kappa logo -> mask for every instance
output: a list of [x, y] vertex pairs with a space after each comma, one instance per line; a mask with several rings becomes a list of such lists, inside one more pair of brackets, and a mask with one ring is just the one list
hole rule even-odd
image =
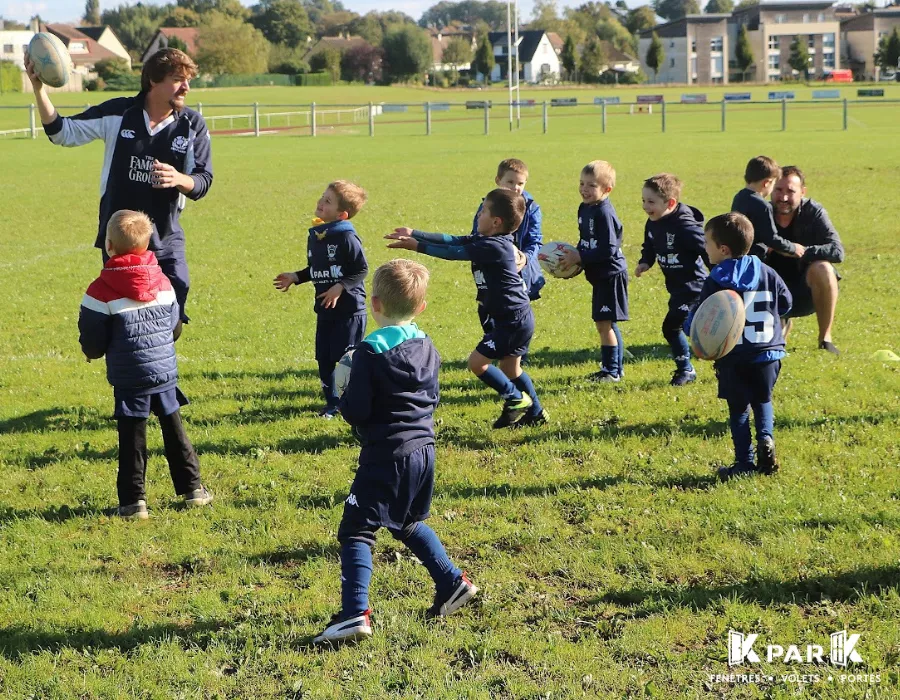
[[327, 244], [327, 254], [329, 261], [333, 261], [336, 255], [337, 249], [337, 244]]
[[678, 310], [686, 312], [690, 312], [690, 306], [686, 304], [684, 304], [680, 306], [679, 305]]
[[666, 237], [667, 245], [668, 248], [672, 248], [674, 246], [675, 238], [675, 234], [673, 233], [666, 233]]
[[135, 139], [135, 131], [130, 129], [122, 129], [120, 132], [120, 136], [124, 139]]
[[[804, 645], [803, 653], [797, 645], [790, 644], [786, 647], [776, 644], [770, 644], [765, 647], [765, 659], [769, 664], [778, 659], [785, 663], [823, 663], [823, 646], [815, 644]], [[728, 666], [736, 666], [745, 663], [761, 663], [760, 655], [753, 648], [759, 634], [744, 634], [729, 629], [728, 636]], [[861, 634], [848, 634], [846, 630], [830, 634], [830, 648], [829, 659], [833, 666], [846, 667], [849, 662], [862, 663], [863, 659], [855, 649]]]
[[189, 144], [189, 140], [183, 136], [178, 136], [173, 139], [171, 147], [172, 151], [184, 154], [187, 150]]
[[496, 350], [496, 346], [494, 341], [491, 339], [487, 339], [489, 340], [484, 341], [484, 345], [489, 348]]
[[605, 305], [601, 307], [600, 312], [603, 313], [607, 313], [611, 312], [611, 309], [607, 306]]
[[347, 504], [352, 506], [359, 507], [358, 504], [355, 494], [351, 493], [350, 494], [346, 500]]

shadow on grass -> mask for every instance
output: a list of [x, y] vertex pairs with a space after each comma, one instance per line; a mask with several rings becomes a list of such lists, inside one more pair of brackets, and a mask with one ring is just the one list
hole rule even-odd
[[19, 433], [61, 432], [84, 430], [96, 430], [106, 428], [113, 424], [114, 419], [110, 416], [102, 416], [95, 410], [81, 407], [73, 408], [53, 407], [32, 412], [21, 416], [0, 420], [0, 434]]
[[38, 519], [53, 523], [62, 523], [75, 518], [96, 517], [102, 515], [116, 515], [117, 508], [102, 508], [90, 505], [74, 506], [63, 505], [49, 507], [43, 510], [20, 510], [0, 505], [0, 524], [7, 524], [16, 521]]
[[189, 380], [204, 379], [213, 381], [231, 379], [249, 379], [267, 381], [283, 381], [288, 379], [311, 380], [318, 384], [318, 374], [317, 370], [306, 368], [304, 369], [288, 369], [276, 371], [232, 370], [227, 371], [205, 370], [180, 372], [180, 376], [184, 379]]
[[212, 621], [189, 624], [169, 623], [135, 627], [123, 632], [113, 633], [100, 629], [87, 629], [75, 628], [60, 630], [37, 630], [17, 625], [0, 628], [0, 654], [12, 661], [32, 653], [46, 651], [55, 652], [64, 648], [84, 650], [89, 649], [115, 649], [125, 652], [147, 644], [158, 644], [177, 639], [186, 647], [205, 649], [218, 631], [226, 627], [226, 623]]
[[315, 559], [321, 559], [338, 560], [340, 553], [340, 545], [335, 541], [326, 543], [318, 542], [303, 543], [296, 547], [282, 548], [273, 551], [250, 556], [246, 560], [252, 565], [262, 565], [288, 568]]
[[670, 611], [673, 605], [694, 610], [702, 610], [727, 600], [734, 600], [765, 605], [784, 604], [810, 604], [825, 600], [841, 602], [853, 602], [867, 595], [900, 588], [900, 566], [893, 564], [860, 568], [834, 575], [825, 575], [801, 579], [785, 580], [774, 578], [751, 579], [727, 586], [709, 587], [698, 586], [687, 588], [636, 588], [613, 591], [600, 597], [597, 602], [604, 602], [633, 608], [636, 617], [644, 617], [664, 611]]

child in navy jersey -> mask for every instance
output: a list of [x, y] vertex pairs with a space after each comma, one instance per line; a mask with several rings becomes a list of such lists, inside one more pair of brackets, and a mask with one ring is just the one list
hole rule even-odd
[[624, 345], [617, 322], [629, 320], [626, 260], [621, 250], [623, 227], [609, 198], [616, 182], [616, 171], [607, 161], [597, 160], [587, 164], [581, 171], [579, 189], [582, 199], [578, 212], [579, 239], [577, 250], [568, 252], [561, 260], [562, 269], [581, 264], [587, 280], [592, 286], [592, 318], [600, 335], [601, 347], [601, 370], [589, 376], [599, 382], [618, 382], [623, 374]]
[[[792, 298], [785, 284], [776, 272], [749, 253], [754, 237], [752, 225], [744, 215], [733, 212], [714, 217], [706, 225], [705, 234], [708, 257], [715, 266], [704, 283], [697, 305], [716, 292], [726, 289], [734, 290], [743, 298], [746, 314], [746, 325], [743, 334], [732, 351], [715, 363], [718, 385], [718, 397], [728, 402], [730, 425], [735, 452], [735, 464], [719, 469], [719, 477], [724, 481], [732, 477], [756, 473], [773, 474], [778, 468], [775, 452], [772, 394], [781, 366], [785, 346], [780, 319], [791, 309]], [[755, 420], [757, 443], [756, 464], [751, 441], [750, 416], [751, 409]], [[685, 321], [684, 329], [688, 333], [696, 306]]]
[[750, 253], [764, 260], [769, 248], [787, 256], [796, 258], [795, 245], [778, 234], [773, 215], [772, 205], [767, 199], [772, 193], [775, 183], [780, 177], [781, 169], [774, 160], [766, 156], [757, 156], [749, 161], [746, 167], [744, 177], [746, 186], [734, 196], [731, 211], [743, 214], [749, 219], [754, 231], [754, 243]]
[[161, 427], [165, 453], [176, 494], [182, 495], [188, 507], [209, 505], [213, 497], [201, 482], [198, 457], [185, 431], [180, 414], [180, 407], [189, 403], [178, 386], [178, 370], [174, 344], [181, 332], [182, 322], [176, 291], [148, 247], [153, 229], [152, 221], [142, 212], [119, 210], [110, 216], [106, 227], [105, 250], [108, 257], [100, 276], [88, 288], [82, 300], [78, 323], [81, 347], [88, 361], [105, 356], [108, 382], [113, 386], [119, 446], [117, 488], [119, 502], [118, 515], [128, 519], [147, 519], [149, 515], [146, 502], [145, 479], [147, 458], [146, 435], [147, 420], [152, 412], [157, 416]]
[[[455, 236], [417, 231], [406, 227], [398, 228], [386, 238], [394, 241], [389, 247], [406, 249], [449, 260], [469, 260], [477, 290], [477, 301], [493, 322], [490, 326], [483, 326], [484, 336], [469, 357], [468, 364], [470, 370], [504, 399], [503, 411], [493, 425], [496, 429], [520, 425], [536, 425], [545, 423], [548, 416], [541, 405], [529, 376], [522, 370], [521, 359], [527, 352], [534, 330], [534, 319], [523, 280], [519, 274], [516, 261], [516, 251], [511, 235], [521, 224], [525, 207], [524, 199], [513, 191], [496, 188], [486, 196], [479, 216], [477, 236]], [[492, 365], [498, 360], [499, 368]]]
[[707, 262], [703, 226], [704, 217], [700, 211], [680, 202], [682, 183], [675, 175], [663, 173], [645, 180], [642, 192], [642, 205], [647, 216], [641, 258], [634, 272], [635, 277], [640, 277], [658, 261], [664, 277], [669, 297], [668, 312], [662, 324], [662, 332], [670, 347], [677, 367], [670, 385], [681, 386], [696, 380], [696, 374], [690, 360], [690, 348], [682, 327], [689, 311], [696, 302], [707, 274]]
[[307, 267], [297, 272], [280, 273], [273, 282], [277, 289], [286, 291], [293, 285], [312, 281], [315, 291], [314, 311], [317, 315], [315, 350], [321, 384], [326, 403], [319, 415], [330, 419], [337, 415], [338, 397], [334, 389], [333, 374], [336, 365], [347, 349], [358, 344], [364, 338], [367, 319], [364, 282], [368, 269], [361, 242], [353, 225], [349, 220], [358, 213], [366, 201], [366, 192], [360, 187], [343, 179], [330, 183], [317, 204], [313, 228], [309, 229], [307, 248]]
[[349, 380], [339, 405], [342, 416], [351, 424], [362, 445], [357, 473], [346, 501], [338, 535], [341, 546], [341, 610], [314, 641], [318, 643], [335, 643], [372, 636], [368, 592], [373, 567], [372, 552], [377, 530], [384, 527], [415, 554], [430, 573], [437, 589], [433, 604], [425, 615], [433, 617], [450, 615], [471, 600], [478, 590], [450, 560], [435, 532], [423, 522], [430, 514], [434, 477], [435, 447], [433, 412], [439, 400], [438, 378], [440, 358], [430, 339], [412, 321], [425, 309], [428, 272], [423, 265], [398, 258], [379, 267], [374, 274], [371, 303], [373, 316], [380, 327], [363, 341], [354, 352]]

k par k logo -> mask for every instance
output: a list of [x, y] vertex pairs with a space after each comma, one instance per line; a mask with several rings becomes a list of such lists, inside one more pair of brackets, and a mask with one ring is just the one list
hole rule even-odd
[[[796, 645], [783, 646], [775, 644], [770, 644], [765, 646], [765, 660], [770, 663], [777, 660], [787, 663], [823, 663], [823, 647], [819, 645], [805, 645], [803, 651]], [[760, 663], [761, 659], [754, 646], [759, 634], [745, 634], [730, 630], [728, 634], [728, 666], [736, 666], [745, 663]], [[862, 663], [863, 659], [855, 649], [860, 637], [860, 634], [849, 634], [844, 630], [830, 635], [830, 647], [829, 660], [835, 666], [846, 667], [849, 662]]]

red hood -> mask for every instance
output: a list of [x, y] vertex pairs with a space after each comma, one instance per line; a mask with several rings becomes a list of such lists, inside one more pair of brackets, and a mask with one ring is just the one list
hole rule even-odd
[[144, 302], [155, 300], [159, 291], [171, 288], [170, 284], [160, 268], [153, 252], [149, 250], [139, 254], [128, 254], [114, 256], [107, 261], [100, 275], [101, 280], [122, 297]]

